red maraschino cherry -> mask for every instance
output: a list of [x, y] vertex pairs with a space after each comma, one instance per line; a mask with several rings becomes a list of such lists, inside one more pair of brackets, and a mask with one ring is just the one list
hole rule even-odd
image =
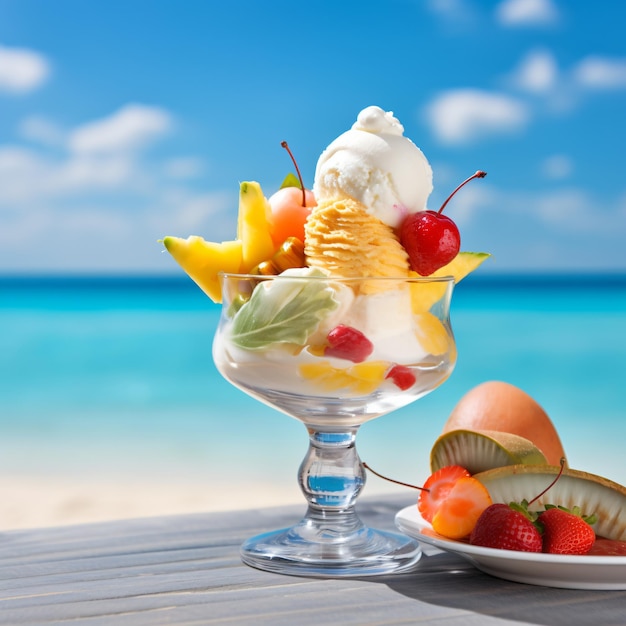
[[400, 229], [400, 241], [408, 253], [411, 269], [423, 276], [428, 276], [446, 265], [454, 259], [460, 250], [460, 234], [457, 226], [451, 219], [442, 213], [447, 204], [457, 191], [472, 179], [486, 177], [486, 172], [479, 170], [460, 184], [449, 196], [438, 211], [425, 210], [408, 215], [403, 222]]
[[283, 187], [273, 194], [268, 200], [272, 213], [272, 239], [277, 246], [281, 245], [288, 237], [295, 237], [304, 242], [304, 224], [311, 210], [317, 203], [312, 191], [305, 189], [298, 165], [286, 141], [282, 141], [281, 146], [287, 150], [294, 164], [301, 187]]

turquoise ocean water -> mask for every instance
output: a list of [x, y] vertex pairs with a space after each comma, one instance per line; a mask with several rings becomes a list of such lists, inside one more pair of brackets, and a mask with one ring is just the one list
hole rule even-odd
[[[10, 474], [138, 477], [243, 484], [260, 480], [292, 484], [307, 446], [303, 425], [249, 398], [222, 380], [212, 364], [211, 344], [220, 311], [186, 277], [176, 278], [6, 278], [0, 280], [0, 473]], [[401, 480], [422, 480], [427, 473], [429, 451], [454, 404], [473, 386], [488, 379], [506, 380], [523, 388], [542, 404], [556, 424], [572, 465], [626, 483], [626, 466], [623, 449], [626, 438], [626, 277], [512, 277], [476, 275], [457, 285], [453, 299], [452, 322], [460, 355], [453, 375], [441, 388], [411, 406], [364, 425], [357, 441], [361, 456], [373, 466]]]

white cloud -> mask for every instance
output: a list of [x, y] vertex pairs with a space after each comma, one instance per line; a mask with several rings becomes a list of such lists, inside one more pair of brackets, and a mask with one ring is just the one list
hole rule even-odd
[[530, 26], [541, 26], [556, 23], [560, 17], [557, 9], [552, 0], [505, 0], [496, 7], [496, 18], [498, 22], [507, 27]]
[[523, 103], [507, 95], [472, 89], [460, 89], [443, 93], [428, 106], [427, 117], [436, 136], [445, 143], [465, 143], [479, 138], [484, 135], [515, 131], [525, 126], [528, 122], [529, 112]]
[[[213, 227], [208, 238], [214, 241], [232, 240], [236, 238], [236, 220], [235, 216], [237, 203], [233, 193], [215, 192], [208, 192], [197, 194], [191, 194], [187, 192], [171, 194], [165, 200], [171, 206], [176, 207], [170, 214], [168, 232], [175, 228], [182, 237], [191, 234], [201, 234], [206, 224], [212, 223]], [[220, 225], [219, 214], [232, 214], [231, 222]]]
[[567, 178], [571, 176], [573, 169], [573, 164], [571, 160], [567, 155], [559, 154], [554, 154], [545, 159], [541, 165], [541, 172], [545, 178], [553, 180], [559, 180]]
[[13, 203], [23, 203], [50, 198], [69, 197], [99, 192], [143, 193], [142, 189], [150, 185], [150, 177], [141, 164], [137, 149], [166, 132], [171, 127], [171, 117], [160, 109], [137, 105], [128, 105], [106, 118], [85, 124], [74, 130], [66, 131], [48, 119], [37, 116], [25, 118], [20, 124], [18, 130], [22, 137], [44, 145], [58, 148], [54, 152], [42, 151], [34, 147], [0, 145], [0, 209]]
[[187, 236], [191, 234], [200, 234], [211, 240], [220, 241], [235, 238], [237, 193], [216, 192], [195, 195], [183, 189], [178, 194], [156, 183], [149, 194], [131, 199], [96, 197], [69, 204], [62, 198], [41, 197], [16, 210], [0, 210], [0, 271], [45, 271], [96, 272], [100, 271], [147, 272], [181, 272], [179, 268], [158, 242], [165, 235]]
[[[524, 220], [529, 228], [529, 237], [538, 236], [539, 233], [548, 238], [552, 237], [556, 241], [560, 236], [569, 233], [586, 234], [590, 237], [597, 237], [600, 241], [605, 234], [622, 238], [626, 235], [626, 220], [620, 215], [620, 202], [601, 202], [587, 190], [578, 186], [560, 186], [550, 185], [545, 188], [531, 191], [521, 191], [514, 189], [490, 189], [490, 194], [485, 196], [482, 214], [489, 213], [489, 219], [496, 215], [502, 216], [503, 207], [506, 207], [505, 219], [513, 223], [520, 219]], [[607, 233], [606, 223], [612, 223], [612, 232]]]
[[532, 93], [539, 94], [545, 93], [551, 91], [555, 86], [559, 77], [559, 73], [556, 61], [554, 57], [550, 52], [543, 50], [534, 50], [527, 54], [522, 60], [519, 66], [512, 76], [512, 82], [518, 88]]
[[68, 130], [41, 116], [26, 117], [18, 126], [19, 135], [31, 143], [0, 144], [0, 271], [176, 271], [176, 265], [168, 255], [163, 255], [157, 240], [168, 234], [180, 235], [201, 234], [216, 242], [236, 237], [237, 190], [209, 192], [192, 190], [180, 182], [201, 174], [205, 163], [200, 159], [185, 155], [146, 167], [141, 149], [173, 128], [172, 116], [162, 109], [134, 104], [126, 106], [109, 116]]
[[216, 242], [236, 237], [237, 192], [196, 192], [177, 185], [165, 176], [150, 176], [133, 155], [72, 154], [60, 157], [45, 156], [34, 150], [16, 146], [0, 146], [0, 271], [176, 271], [176, 266], [167, 255], [161, 254], [157, 240], [168, 234], [180, 235], [201, 234]]
[[119, 155], [107, 156], [80, 155], [61, 159], [44, 156], [35, 151], [20, 147], [8, 146], [0, 147], [0, 207], [14, 205], [26, 205], [30, 202], [71, 196], [77, 193], [113, 190], [137, 190], [142, 182], [142, 178], [132, 160]]
[[586, 191], [575, 188], [561, 189], [546, 193], [536, 198], [535, 211], [541, 220], [565, 231], [590, 232], [604, 232], [605, 224], [597, 227], [596, 220], [589, 219], [597, 212], [593, 200]]
[[63, 144], [65, 140], [65, 134], [61, 128], [51, 121], [43, 117], [37, 116], [31, 116], [21, 121], [18, 127], [18, 131], [22, 137], [46, 145], [55, 146], [59, 146]]
[[626, 87], [626, 58], [611, 59], [597, 56], [589, 56], [581, 61], [574, 70], [574, 78], [580, 86], [590, 89], [613, 89]]
[[45, 160], [35, 152], [18, 146], [0, 146], [0, 209], [4, 206], [10, 207], [28, 201], [43, 186], [44, 188], [49, 177], [49, 167]]
[[0, 90], [12, 93], [24, 93], [34, 90], [43, 84], [50, 74], [50, 64], [44, 56], [34, 51], [21, 48], [12, 48], [0, 46]]
[[108, 117], [85, 124], [74, 130], [69, 137], [69, 146], [72, 151], [83, 153], [101, 153], [133, 150], [142, 147], [154, 139], [163, 135], [170, 131], [173, 125], [173, 119], [165, 109], [130, 103]]
[[139, 182], [134, 163], [128, 158], [117, 156], [94, 157], [90, 156], [79, 156], [70, 159], [62, 163], [59, 167], [55, 168], [54, 176], [51, 176], [49, 187], [50, 191], [63, 194], [86, 190], [90, 191], [113, 189], [128, 188]]
[[180, 157], [171, 159], [164, 164], [164, 171], [167, 176], [174, 179], [186, 179], [195, 178], [199, 176], [203, 173], [205, 168], [204, 163], [201, 159], [193, 157]]

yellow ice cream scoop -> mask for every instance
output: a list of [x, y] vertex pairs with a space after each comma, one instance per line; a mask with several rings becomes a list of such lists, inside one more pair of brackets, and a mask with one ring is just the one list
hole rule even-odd
[[332, 276], [351, 277], [405, 277], [409, 275], [409, 264], [408, 255], [391, 228], [376, 217], [367, 212], [363, 205], [354, 200], [345, 198], [322, 203], [313, 209], [305, 224], [305, 254], [308, 265], [325, 270]]

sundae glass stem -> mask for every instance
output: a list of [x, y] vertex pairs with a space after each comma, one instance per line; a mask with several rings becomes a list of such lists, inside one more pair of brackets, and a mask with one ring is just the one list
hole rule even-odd
[[309, 449], [299, 469], [299, 483], [308, 503], [306, 515], [294, 526], [251, 538], [242, 545], [241, 554], [244, 562], [255, 567], [280, 573], [327, 577], [360, 576], [384, 574], [412, 569], [421, 557], [421, 551], [418, 542], [408, 537], [380, 530], [369, 529], [361, 520], [355, 511], [355, 502], [365, 483], [365, 471], [356, 451], [355, 442], [358, 426], [335, 431], [307, 426], [309, 434]]
[[299, 483], [308, 503], [308, 511], [305, 518], [308, 529], [318, 539], [332, 539], [339, 533], [358, 532], [363, 526], [354, 509], [354, 504], [366, 481], [366, 474], [356, 450], [355, 442], [358, 427], [332, 432], [308, 426], [309, 438], [309, 449], [299, 469]]

